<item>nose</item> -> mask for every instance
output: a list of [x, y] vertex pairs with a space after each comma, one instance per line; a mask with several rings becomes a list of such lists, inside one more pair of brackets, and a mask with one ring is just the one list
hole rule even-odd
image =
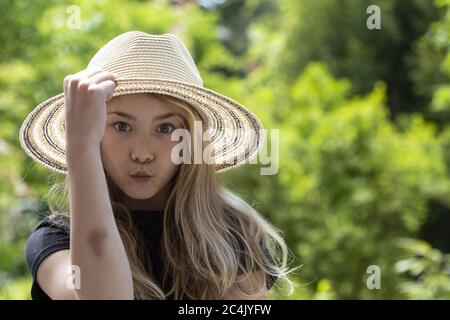
[[136, 156], [132, 155], [132, 159], [133, 161], [137, 161], [143, 163], [149, 162], [153, 160], [154, 158], [154, 156], [152, 155], [142, 155]]
[[149, 145], [149, 140], [144, 138], [145, 139], [141, 139], [133, 146], [131, 154], [131, 158], [133, 161], [144, 162], [148, 162], [153, 160], [154, 159], [154, 155]]

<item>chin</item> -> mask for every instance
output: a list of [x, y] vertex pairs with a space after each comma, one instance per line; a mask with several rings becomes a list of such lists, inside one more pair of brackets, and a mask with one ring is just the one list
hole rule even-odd
[[153, 190], [147, 189], [149, 190], [129, 190], [126, 193], [128, 197], [138, 200], [144, 200], [148, 199], [152, 197], [157, 193]]

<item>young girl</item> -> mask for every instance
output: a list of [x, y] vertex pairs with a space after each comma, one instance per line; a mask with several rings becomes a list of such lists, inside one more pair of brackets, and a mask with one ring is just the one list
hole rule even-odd
[[[288, 274], [294, 270], [287, 267], [289, 250], [283, 239], [263, 216], [219, 182], [217, 173], [238, 167], [253, 157], [261, 146], [263, 136], [261, 123], [249, 110], [227, 97], [205, 88], [191, 55], [179, 38], [170, 34], [156, 35], [133, 31], [118, 36], [105, 45], [93, 58], [85, 70], [64, 78], [64, 93], [44, 101], [24, 120], [20, 135], [21, 146], [31, 158], [54, 171], [67, 174], [59, 203], [50, 203], [51, 214], [38, 224], [27, 241], [26, 258], [33, 280], [31, 294], [34, 299], [265, 299], [276, 279], [285, 281], [292, 287]], [[215, 162], [194, 160], [212, 145]], [[180, 148], [180, 142], [173, 135], [178, 129], [187, 133], [188, 148]], [[210, 140], [197, 142], [197, 130], [202, 134], [211, 129]], [[50, 200], [59, 196], [57, 183], [46, 196]], [[281, 253], [281, 265], [274, 261], [277, 245]], [[176, 161], [182, 155], [183, 162]]]

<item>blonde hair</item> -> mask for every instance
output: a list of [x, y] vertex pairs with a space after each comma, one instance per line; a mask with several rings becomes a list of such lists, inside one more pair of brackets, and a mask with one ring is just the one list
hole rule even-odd
[[[280, 281], [290, 286], [289, 296], [296, 285], [287, 275], [295, 270], [287, 267], [290, 251], [279, 231], [272, 226], [267, 220], [241, 198], [220, 183], [214, 164], [187, 164], [183, 163], [170, 183], [171, 191], [164, 209], [161, 259], [164, 265], [163, 288], [167, 285], [170, 275], [172, 284], [166, 293], [151, 276], [151, 263], [143, 241], [133, 222], [130, 210], [122, 204], [123, 194], [105, 171], [109, 194], [116, 223], [128, 257], [133, 277], [135, 299], [166, 299], [171, 295], [175, 299], [221, 299], [234, 283], [238, 282], [236, 293], [248, 299], [255, 299], [266, 290], [266, 278], [268, 274], [278, 277], [277, 285]], [[70, 214], [68, 196], [69, 185], [67, 175], [64, 183], [55, 183], [44, 197], [48, 202], [51, 213], [49, 217], [53, 222], [67, 229], [70, 227]], [[186, 102], [170, 96], [154, 94], [154, 96], [179, 108], [186, 115], [184, 125], [189, 131], [193, 126], [195, 120], [201, 121], [200, 115]], [[249, 293], [240, 283], [245, 280], [249, 281], [253, 289]], [[266, 247], [273, 260], [269, 259], [263, 251], [262, 245]], [[244, 277], [238, 276], [238, 272], [244, 273]], [[203, 142], [204, 149], [207, 142]], [[274, 262], [281, 259], [281, 263]]]

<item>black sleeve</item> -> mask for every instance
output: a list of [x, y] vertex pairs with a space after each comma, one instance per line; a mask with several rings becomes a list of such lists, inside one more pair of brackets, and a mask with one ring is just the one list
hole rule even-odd
[[[267, 274], [266, 281], [267, 289], [270, 290], [271, 288], [278, 278], [278, 277], [273, 275]], [[275, 264], [275, 262], [269, 252], [266, 246], [262, 245], [263, 249], [266, 256], [271, 262], [273, 264]]]
[[[268, 290], [270, 290], [278, 278], [277, 276], [272, 276], [274, 275], [267, 274], [266, 279], [266, 285]], [[262, 241], [260, 241], [260, 245], [266, 257], [270, 260], [272, 264], [275, 264], [275, 262], [273, 258], [270, 254], [267, 247], [266, 247]], [[239, 270], [237, 275], [241, 275], [243, 271]], [[240, 244], [242, 250], [243, 247], [242, 244]]]
[[48, 219], [45, 219], [37, 225], [29, 237], [26, 243], [25, 253], [25, 257], [28, 268], [32, 276], [31, 298], [34, 300], [42, 299], [47, 300], [51, 299], [42, 289], [37, 282], [37, 270], [40, 264], [46, 257], [55, 252], [60, 250], [69, 249], [70, 247], [70, 243], [69, 232], [52, 224]]

